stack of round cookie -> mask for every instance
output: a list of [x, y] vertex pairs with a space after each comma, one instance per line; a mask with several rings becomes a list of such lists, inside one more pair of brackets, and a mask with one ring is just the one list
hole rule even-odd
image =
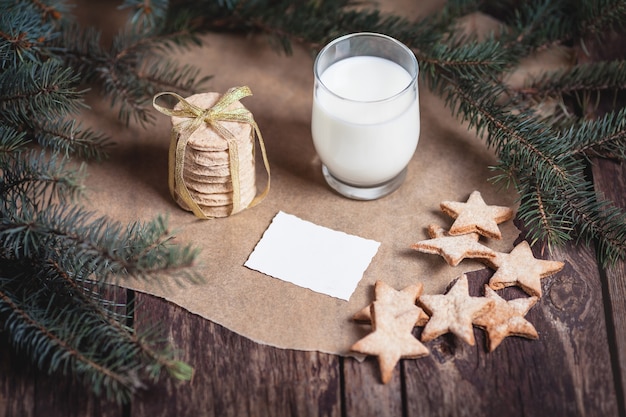
[[[183, 172], [183, 180], [192, 198], [207, 217], [225, 217], [233, 214], [233, 188], [228, 142], [206, 123], [202, 123], [200, 127], [190, 136], [185, 150]], [[256, 194], [254, 143], [251, 126], [247, 123], [233, 122], [219, 122], [232, 133], [236, 141], [238, 154], [238, 168], [240, 197], [239, 208], [244, 209], [251, 203]], [[212, 107], [221, 96], [218, 92], [192, 95], [185, 100], [204, 109]], [[175, 190], [174, 196], [177, 204], [186, 210], [191, 210]], [[245, 107], [238, 101], [229, 106], [228, 110]], [[172, 122], [174, 126], [186, 120], [182, 118], [173, 117]]]

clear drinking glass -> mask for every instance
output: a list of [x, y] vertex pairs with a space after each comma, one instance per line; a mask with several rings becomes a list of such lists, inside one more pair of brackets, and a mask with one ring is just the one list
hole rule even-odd
[[321, 160], [323, 174], [329, 186], [346, 197], [362, 200], [373, 200], [384, 196], [396, 190], [404, 181], [408, 164], [415, 152], [420, 134], [420, 118], [417, 80], [419, 69], [415, 55], [403, 44], [388, 36], [375, 33], [356, 33], [341, 37], [331, 42], [320, 51], [314, 63], [315, 76], [311, 130], [314, 146]]

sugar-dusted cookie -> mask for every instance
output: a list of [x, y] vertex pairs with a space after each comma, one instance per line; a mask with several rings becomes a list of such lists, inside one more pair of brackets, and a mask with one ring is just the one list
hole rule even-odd
[[[421, 308], [416, 305], [417, 300], [423, 291], [423, 285], [419, 283], [408, 286], [399, 291], [379, 279], [375, 284], [375, 295], [374, 299], [378, 304], [382, 304], [396, 315], [400, 315], [410, 311], [417, 310], [419, 314], [415, 324], [417, 326], [423, 326], [428, 320], [428, 316]], [[371, 322], [371, 303], [366, 307], [354, 314], [353, 319], [356, 321]]]
[[429, 351], [419, 340], [412, 335], [412, 330], [419, 315], [419, 310], [412, 310], [400, 315], [376, 301], [371, 306], [371, 311], [373, 327], [373, 331], [350, 347], [352, 351], [373, 356], [377, 356], [381, 374], [382, 382], [386, 384], [391, 378], [397, 362], [402, 358], [416, 358], [428, 355]]
[[459, 235], [474, 232], [490, 238], [501, 239], [501, 233], [499, 229], [498, 224], [511, 219], [514, 214], [512, 208], [486, 204], [479, 191], [475, 191], [470, 194], [469, 198], [466, 203], [460, 202], [444, 201], [440, 205], [442, 211], [455, 219], [455, 220], [449, 231], [449, 235]]
[[517, 285], [530, 295], [540, 297], [542, 293], [541, 284], [541, 279], [559, 271], [564, 267], [564, 263], [559, 261], [542, 260], [535, 258], [529, 245], [526, 241], [522, 241], [509, 253], [497, 253], [496, 257], [489, 260], [489, 264], [494, 267], [496, 271], [489, 281], [489, 286], [493, 289], [497, 290], [509, 286]]
[[450, 266], [457, 266], [464, 258], [472, 258], [489, 259], [496, 256], [496, 252], [489, 248], [479, 243], [479, 235], [476, 233], [470, 233], [456, 236], [452, 236], [439, 226], [434, 225], [430, 225], [428, 229], [428, 233], [431, 239], [421, 241], [411, 245], [411, 248], [421, 252], [441, 255]]
[[462, 274], [446, 294], [422, 295], [419, 300], [420, 306], [431, 316], [423, 331], [421, 338], [426, 342], [446, 333], [452, 333], [470, 345], [475, 345], [475, 339], [473, 329], [473, 322], [476, 317], [485, 313], [493, 307], [495, 301], [482, 297], [473, 297], [469, 295], [467, 275]]
[[508, 301], [502, 298], [492, 289], [487, 284], [485, 287], [485, 298], [494, 301], [494, 306], [491, 310], [476, 317], [474, 321], [475, 325], [482, 328], [486, 331], [488, 338], [488, 350], [491, 352], [496, 349], [505, 337], [512, 336], [519, 336], [532, 339], [538, 339], [538, 334], [534, 326], [528, 321], [524, 317], [531, 307], [535, 305], [539, 298], [534, 296], [514, 299]]

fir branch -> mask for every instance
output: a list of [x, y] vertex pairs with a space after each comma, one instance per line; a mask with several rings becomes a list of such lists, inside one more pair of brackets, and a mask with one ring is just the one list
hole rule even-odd
[[611, 112], [595, 120], [587, 120], [576, 126], [573, 126], [563, 134], [563, 143], [567, 144], [562, 153], [566, 156], [582, 156], [589, 157], [593, 156], [626, 160], [626, 108], [623, 108], [618, 111]]
[[[593, 197], [584, 176], [585, 162], [564, 151], [571, 145], [566, 141], [560, 140], [557, 132], [535, 118], [532, 113], [515, 113], [507, 111], [496, 103], [500, 86], [477, 86], [459, 80], [447, 79], [447, 83], [438, 90], [445, 96], [448, 105], [460, 119], [469, 121], [470, 127], [475, 128], [478, 134], [484, 137], [487, 145], [495, 149], [505, 172], [509, 172], [506, 167], [514, 167], [518, 191], [524, 198], [518, 213], [520, 218], [529, 222], [528, 226], [530, 239], [535, 243], [545, 238], [548, 246], [558, 245], [571, 238], [574, 231], [587, 242], [597, 238], [603, 251], [600, 258], [603, 265], [626, 257], [626, 242], [620, 240], [626, 229], [616, 218], [626, 218], [618, 208], [611, 208]], [[561, 203], [552, 205], [547, 202], [555, 198]], [[518, 182], [535, 186], [524, 189]]]
[[[45, 308], [32, 305], [34, 296], [27, 299], [27, 305], [23, 306], [9, 294], [0, 290], [0, 312], [7, 316], [5, 328], [12, 336], [20, 335], [13, 338], [17, 346], [31, 356], [40, 369], [53, 373], [59, 370], [73, 369], [74, 373], [88, 380], [93, 390], [98, 394], [104, 389], [108, 397], [116, 400], [121, 403], [129, 400], [131, 394], [144, 385], [139, 378], [137, 366], [126, 362], [116, 363], [117, 356], [132, 358], [132, 351], [119, 352], [125, 347], [110, 340], [111, 332], [107, 333], [102, 336], [98, 333], [100, 324], [97, 320], [73, 309], [69, 306], [56, 310], [51, 307], [55, 301], [53, 297]], [[108, 351], [110, 366], [103, 365], [101, 359], [90, 357], [74, 345], [84, 340], [88, 341]], [[74, 327], [67, 328], [63, 322], [82, 323], [81, 331]], [[54, 345], [53, 349], [47, 348]]]
[[[437, 42], [415, 52], [420, 65], [422, 76], [428, 75], [428, 79], [432, 88], [436, 90], [439, 88], [439, 81], [445, 81], [451, 77], [474, 78], [482, 78], [486, 74], [498, 74], [510, 67], [512, 62], [516, 62], [519, 57], [515, 52], [503, 47], [499, 40], [491, 37], [482, 42], [470, 41], [465, 37], [454, 36], [445, 42]], [[446, 78], [441, 78], [442, 74]]]
[[83, 28], [74, 22], [67, 22], [63, 26], [60, 36], [51, 44], [51, 48], [56, 51], [57, 58], [62, 60], [66, 67], [72, 68], [76, 73], [81, 74], [81, 81], [86, 84], [90, 84], [97, 80], [100, 72], [97, 69], [105, 63], [107, 58], [107, 54], [102, 44], [101, 32], [93, 27]]
[[159, 276], [168, 276], [176, 282], [196, 282], [200, 279], [193, 269], [197, 251], [188, 246], [181, 247], [170, 244], [171, 238], [164, 219], [160, 218], [145, 224], [133, 223], [125, 227], [106, 217], [94, 218], [94, 213], [76, 206], [50, 205], [43, 209], [34, 210], [30, 207], [25, 207], [13, 216], [0, 218], [0, 240], [14, 258], [32, 257], [44, 250], [62, 250], [73, 256], [103, 282], [115, 278], [154, 279]]
[[[152, 123], [155, 117], [151, 104], [152, 97], [163, 82], [153, 83], [161, 74], [165, 67], [152, 65], [147, 74], [143, 72], [146, 60], [151, 56], [150, 52], [158, 45], [163, 45], [175, 39], [178, 43], [181, 38], [187, 36], [187, 30], [174, 34], [170, 33], [164, 34], [140, 35], [132, 31], [126, 31], [116, 37], [111, 51], [97, 62], [96, 70], [99, 75], [98, 82], [102, 84], [105, 94], [110, 97], [112, 106], [119, 106], [118, 118], [128, 125], [131, 119], [143, 125]], [[195, 79], [200, 71], [186, 66], [181, 76], [169, 83], [178, 91], [196, 91], [207, 78]], [[172, 68], [165, 68], [171, 72]]]
[[588, 184], [587, 189], [572, 196], [571, 190], [563, 190], [566, 194], [566, 203], [565, 210], [576, 222], [579, 239], [589, 245], [595, 242], [597, 253], [603, 267], [608, 268], [618, 261], [626, 259], [626, 231], [624, 227], [626, 223], [626, 216], [623, 209], [617, 207], [610, 201], [606, 200], [594, 190], [592, 184]]
[[0, 120], [4, 119], [18, 124], [23, 121], [31, 118], [46, 119], [62, 118], [69, 114], [75, 113], [84, 106], [82, 99], [83, 92], [76, 89], [80, 77], [73, 72], [71, 68], [64, 67], [54, 60], [49, 60], [41, 64], [35, 63], [25, 63], [21, 65], [14, 71], [0, 71], [0, 108], [2, 112]]
[[190, 94], [204, 88], [207, 82], [213, 76], [201, 76], [199, 68], [188, 65], [180, 65], [164, 57], [155, 57], [147, 59], [144, 63], [145, 69], [139, 72], [139, 79], [144, 80], [151, 86], [150, 91], [168, 90], [169, 91], [173, 90]]
[[48, 121], [41, 123], [33, 121], [32, 133], [39, 145], [56, 153], [60, 153], [67, 157], [75, 157], [83, 159], [99, 161], [105, 159], [108, 155], [108, 149], [113, 145], [109, 137], [102, 133], [89, 128], [83, 128], [81, 124], [74, 119], [66, 120]]
[[626, 90], [626, 61], [620, 60], [618, 61], [595, 62], [576, 65], [569, 69], [555, 71], [543, 74], [540, 78], [531, 81], [517, 91], [519, 100], [530, 100], [538, 102], [550, 99], [561, 99], [567, 95], [574, 95], [586, 93], [614, 92], [618, 90]]
[[[49, 288], [53, 285], [59, 287], [69, 295], [78, 299], [84, 304], [84, 308], [88, 309], [101, 316], [115, 329], [120, 332], [132, 332], [132, 329], [124, 324], [130, 317], [131, 312], [120, 313], [115, 307], [119, 307], [119, 304], [113, 304], [113, 308], [109, 307], [110, 303], [105, 295], [111, 284], [101, 283], [93, 279], [91, 272], [77, 265], [76, 259], [62, 251], [57, 251], [49, 255], [55, 256], [44, 261], [40, 269], [39, 278]], [[125, 309], [126, 305], [120, 304]]]
[[[63, 35], [55, 46], [59, 56], [68, 66], [85, 75], [83, 81], [101, 86], [104, 94], [111, 99], [111, 107], [118, 107], [118, 118], [127, 125], [132, 120], [144, 125], [152, 123], [155, 119], [151, 103], [152, 96], [165, 84], [177, 92], [186, 93], [198, 91], [207, 78], [198, 76], [199, 70], [187, 65], [177, 69], [173, 64], [166, 65], [155, 56], [160, 52], [169, 51], [175, 46], [182, 48], [189, 44], [200, 44], [199, 40], [191, 31], [192, 27], [187, 14], [181, 13], [179, 18], [172, 22], [168, 21], [149, 29], [141, 29], [130, 27], [123, 30], [116, 36], [110, 49], [106, 50], [102, 47], [100, 32], [92, 28], [84, 29], [74, 24], [67, 24], [64, 28]], [[173, 75], [175, 71], [180, 72], [167, 83], [163, 77]]]
[[43, 153], [31, 151], [14, 155], [1, 161], [0, 168], [3, 174], [0, 178], [0, 195], [4, 211], [0, 214], [2, 219], [11, 218], [11, 213], [17, 213], [21, 207], [33, 207], [36, 211], [46, 202], [56, 201], [67, 203], [75, 200], [82, 193], [83, 188], [80, 184], [84, 174], [82, 169], [68, 169], [68, 161], [54, 157], [45, 157]]
[[178, 379], [188, 380], [191, 376], [191, 368], [179, 361], [173, 359], [170, 351], [156, 351], [153, 346], [159, 341], [155, 340], [154, 331], [146, 330], [143, 336], [137, 335], [134, 330], [122, 323], [135, 311], [130, 311], [120, 316], [116, 311], [106, 308], [107, 300], [102, 297], [105, 288], [111, 284], [101, 283], [90, 279], [91, 272], [82, 270], [76, 270], [75, 260], [63, 253], [56, 252], [60, 258], [48, 260], [46, 269], [42, 275], [45, 279], [55, 281], [55, 277], [67, 288], [71, 291], [72, 297], [76, 297], [83, 305], [83, 309], [92, 311], [95, 315], [103, 318], [111, 329], [116, 332], [118, 336], [130, 345], [134, 345], [141, 356], [147, 359], [146, 370], [152, 379], [156, 379], [163, 368]]
[[[431, 18], [438, 20], [440, 29], [446, 30], [459, 19], [463, 17], [479, 11], [486, 6], [484, 0], [451, 0], [446, 2], [441, 10], [433, 16]], [[502, 2], [498, 2], [498, 4], [502, 4]]]
[[67, 11], [67, 6], [63, 3], [55, 2], [55, 4], [46, 4], [41, 1], [37, 0], [31, 0], [34, 7], [38, 9], [41, 13], [42, 21], [55, 20], [60, 20]]
[[169, 0], [124, 0], [123, 4], [118, 9], [129, 9], [132, 11], [129, 22], [132, 26], [141, 30], [151, 30], [166, 18], [169, 4]]
[[578, 28], [581, 39], [592, 37], [601, 38], [609, 31], [624, 28], [626, 20], [626, 3], [622, 0], [609, 0], [587, 1], [582, 0], [577, 2], [574, 8], [580, 23]]
[[[441, 86], [440, 93], [444, 95], [447, 104], [453, 111], [456, 116], [469, 123], [469, 128], [475, 128], [480, 137], [484, 134], [487, 145], [495, 149], [500, 158], [505, 158], [505, 165], [515, 166], [522, 170], [527, 169], [539, 176], [538, 182], [546, 184], [561, 185], [569, 182], [568, 169], [575, 169], [576, 161], [564, 159], [559, 160], [547, 150], [547, 144], [554, 135], [549, 127], [539, 122], [529, 113], [516, 114], [508, 112], [495, 102], [503, 88], [499, 85], [478, 87], [469, 82], [465, 82], [448, 78], [446, 83]], [[562, 165], [568, 162], [568, 166]]]
[[515, 182], [515, 187], [518, 192], [520, 204], [516, 217], [521, 221], [525, 229], [525, 237], [529, 242], [533, 246], [537, 244], [547, 245], [548, 249], [552, 250], [554, 246], [562, 246], [573, 238], [572, 233], [574, 229], [573, 221], [560, 209], [559, 202], [562, 197], [555, 193], [549, 193], [544, 189], [540, 188], [532, 179], [522, 180], [520, 176]]
[[532, 52], [540, 51], [555, 45], [566, 43], [570, 40], [576, 24], [575, 19], [569, 11], [569, 0], [534, 0], [526, 3], [523, 8], [515, 7], [512, 10], [514, 17], [509, 23], [510, 33], [504, 35], [507, 40], [503, 42], [507, 48], [518, 50], [524, 57]]
[[[22, 131], [18, 131], [11, 127], [0, 124], [0, 153], [3, 157], [10, 156], [21, 150], [25, 149], [29, 142], [29, 141], [26, 137], [26, 133]], [[0, 170], [3, 166], [0, 162]]]
[[2, 13], [0, 13], [0, 56], [2, 59], [0, 69], [19, 66], [18, 64], [29, 62], [40, 62], [40, 57], [48, 54], [46, 46], [46, 43], [55, 38], [57, 34], [52, 25], [41, 18], [38, 13], [33, 13], [19, 3], [14, 5], [2, 5]]

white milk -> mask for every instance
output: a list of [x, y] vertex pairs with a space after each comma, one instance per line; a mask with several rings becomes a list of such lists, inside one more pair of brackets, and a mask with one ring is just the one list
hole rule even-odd
[[312, 117], [312, 133], [314, 145], [321, 160], [333, 176], [348, 184], [365, 187], [379, 184], [394, 178], [405, 168], [415, 152], [420, 132], [419, 109], [416, 84], [407, 89], [411, 81], [411, 76], [403, 67], [386, 59], [370, 56], [358, 56], [344, 59], [329, 66], [320, 76], [321, 81], [327, 89], [317, 85], [314, 94]]

